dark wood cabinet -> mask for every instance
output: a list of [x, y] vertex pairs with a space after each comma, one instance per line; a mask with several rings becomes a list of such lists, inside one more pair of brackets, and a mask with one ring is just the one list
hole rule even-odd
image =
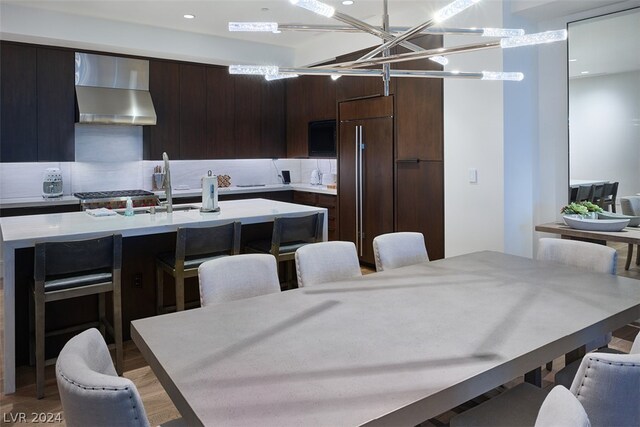
[[208, 158], [218, 159], [222, 159], [236, 158], [235, 124], [235, 85], [234, 76], [230, 75], [226, 68], [216, 67], [207, 67], [207, 82], [206, 86], [207, 94], [207, 130], [209, 143], [208, 144]]
[[[371, 77], [342, 77], [336, 81], [336, 92], [337, 102], [353, 99], [382, 96], [384, 95], [384, 85], [381, 76], [373, 76]], [[347, 62], [355, 60], [367, 53], [371, 49], [366, 49], [340, 56], [336, 60], [337, 63]], [[390, 87], [390, 94], [394, 93], [393, 87]]]
[[0, 49], [0, 67], [1, 103], [0, 161], [7, 162], [66, 161], [73, 161], [75, 148], [74, 59], [74, 51], [6, 42], [2, 42]]
[[432, 260], [444, 258], [444, 172], [443, 161], [427, 161], [417, 160], [415, 161], [396, 161], [396, 198], [395, 202], [396, 220], [396, 231], [415, 231], [423, 233], [429, 257]]
[[261, 135], [261, 120], [260, 116], [262, 104], [262, 86], [268, 83], [264, 79], [257, 76], [234, 76], [235, 84], [235, 106], [234, 111], [235, 119], [234, 130], [236, 146], [236, 157], [241, 158], [252, 158], [259, 157], [260, 149], [259, 147]]
[[178, 63], [159, 60], [150, 60], [149, 65], [149, 88], [157, 117], [157, 124], [153, 126], [143, 126], [144, 144], [144, 159], [151, 160], [161, 160], [163, 152], [167, 152], [171, 159], [181, 158], [180, 151], [180, 129], [179, 125], [180, 115], [180, 67]]
[[207, 117], [207, 93], [206, 89], [207, 75], [207, 71], [206, 67], [202, 65], [180, 64], [180, 95], [179, 100], [180, 116], [179, 120], [180, 142], [180, 159], [206, 159], [208, 152]]
[[308, 157], [308, 123], [312, 121], [329, 120], [336, 120], [336, 90], [337, 82], [326, 76], [303, 76], [287, 80], [286, 91], [286, 119], [287, 157], [299, 157], [304, 158]]
[[0, 160], [4, 162], [30, 162], [37, 161], [38, 153], [37, 85], [37, 47], [2, 42], [0, 46], [0, 84], [2, 89], [0, 93], [0, 125], [2, 130], [0, 134]]
[[37, 107], [38, 161], [75, 161], [75, 156], [75, 56], [73, 51], [38, 47], [37, 52]]
[[373, 238], [378, 235], [394, 231], [394, 212], [393, 143], [394, 137], [393, 128], [393, 96], [343, 102], [339, 104], [339, 183], [339, 229], [340, 239], [355, 242], [361, 262], [371, 265], [375, 264], [372, 245]]
[[259, 145], [255, 157], [263, 158], [286, 157], [286, 129], [285, 82], [281, 80], [277, 81], [263, 81], [260, 90], [261, 94], [260, 127], [260, 139], [252, 143]]

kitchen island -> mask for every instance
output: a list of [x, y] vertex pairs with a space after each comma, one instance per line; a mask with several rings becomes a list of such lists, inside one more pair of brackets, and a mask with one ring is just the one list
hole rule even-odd
[[[16, 307], [16, 286], [26, 285], [17, 282], [16, 251], [25, 248], [33, 248], [36, 242], [59, 240], [74, 240], [91, 238], [107, 234], [121, 233], [125, 241], [142, 236], [150, 236], [166, 233], [175, 233], [178, 227], [187, 226], [211, 226], [232, 221], [239, 221], [244, 225], [270, 223], [278, 216], [295, 216], [324, 212], [323, 240], [327, 240], [327, 210], [323, 208], [300, 205], [263, 199], [247, 199], [241, 200], [219, 202], [220, 212], [214, 213], [201, 213], [199, 209], [175, 210], [172, 214], [162, 213], [138, 213], [130, 217], [119, 215], [103, 217], [93, 217], [84, 212], [75, 212], [0, 218], [0, 227], [4, 260], [4, 308], [3, 312], [4, 328], [3, 358], [4, 368], [4, 393], [15, 393], [16, 311], [26, 311], [26, 307]], [[155, 249], [153, 245], [149, 245], [149, 250]], [[199, 208], [199, 204], [192, 204], [195, 208]], [[123, 252], [123, 259], [128, 255]]]

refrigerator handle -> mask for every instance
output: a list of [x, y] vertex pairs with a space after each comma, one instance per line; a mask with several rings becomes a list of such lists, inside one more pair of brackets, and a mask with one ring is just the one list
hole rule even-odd
[[364, 186], [363, 177], [364, 171], [363, 152], [364, 148], [363, 133], [363, 126], [360, 126], [360, 136], [358, 145], [359, 151], [359, 162], [360, 166], [359, 171], [359, 217], [360, 224], [359, 247], [360, 256], [363, 257], [364, 237], [364, 229], [363, 206], [363, 194]]
[[360, 232], [359, 211], [360, 207], [359, 205], [360, 195], [359, 172], [359, 153], [360, 139], [359, 134], [360, 130], [360, 126], [356, 125], [355, 128], [355, 188], [355, 201], [356, 205], [355, 214], [355, 226], [356, 238], [355, 242], [357, 249], [360, 249], [359, 240]]

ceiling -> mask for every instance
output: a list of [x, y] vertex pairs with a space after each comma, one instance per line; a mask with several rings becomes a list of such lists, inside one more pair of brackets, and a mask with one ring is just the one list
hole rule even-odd
[[[228, 21], [272, 21], [282, 23], [327, 24], [339, 24], [338, 22], [292, 5], [288, 0], [262, 1], [238, 0], [180, 0], [101, 0], [97, 1], [77, 0], [2, 0], [3, 3], [14, 3], [24, 7], [39, 8], [71, 14], [96, 17], [113, 20], [210, 35], [271, 44], [287, 47], [296, 47], [318, 36], [318, 33], [285, 32], [280, 34], [228, 32]], [[443, 1], [390, 0], [389, 7], [391, 25], [416, 25], [421, 17], [428, 18]], [[339, 0], [324, 0], [324, 2], [333, 5], [336, 9], [360, 19], [379, 25], [381, 21], [382, 9], [382, 0], [356, 0], [352, 6], [343, 6]], [[402, 15], [407, 15], [408, 10], [416, 18], [410, 22], [397, 22], [393, 18]], [[184, 19], [183, 14], [194, 14], [196, 19]]]

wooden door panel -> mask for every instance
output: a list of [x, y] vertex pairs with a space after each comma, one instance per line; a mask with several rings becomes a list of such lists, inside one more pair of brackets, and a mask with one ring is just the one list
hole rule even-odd
[[339, 125], [338, 185], [339, 231], [340, 240], [356, 242], [355, 228], [356, 214], [355, 206], [356, 194], [355, 184], [356, 163], [356, 127], [359, 122], [341, 122]]
[[188, 159], [205, 159], [207, 151], [207, 96], [205, 88], [206, 86], [206, 66], [194, 65], [180, 64], [180, 158], [185, 160]]
[[362, 139], [364, 144], [363, 155], [363, 229], [364, 235], [361, 251], [361, 261], [371, 264], [375, 264], [372, 243], [374, 238], [378, 235], [393, 232], [394, 227], [393, 210], [393, 117], [363, 120]]
[[75, 161], [75, 84], [74, 80], [75, 58], [73, 51], [50, 48], [37, 48], [37, 95], [38, 145], [38, 161]]
[[429, 258], [432, 260], [444, 258], [444, 171], [443, 162], [435, 161], [421, 161], [408, 163], [402, 162], [397, 163], [396, 194], [396, 231], [412, 231], [424, 233]]
[[149, 89], [157, 116], [157, 124], [153, 126], [143, 126], [144, 144], [144, 152], [143, 156], [145, 160], [161, 160], [163, 152], [167, 152], [171, 159], [180, 159], [180, 67], [178, 63], [159, 60], [149, 60]]
[[36, 47], [2, 42], [0, 52], [0, 85], [2, 89], [0, 93], [0, 124], [1, 128], [0, 137], [0, 160], [4, 162], [36, 162], [38, 153], [37, 136], [36, 57]]

